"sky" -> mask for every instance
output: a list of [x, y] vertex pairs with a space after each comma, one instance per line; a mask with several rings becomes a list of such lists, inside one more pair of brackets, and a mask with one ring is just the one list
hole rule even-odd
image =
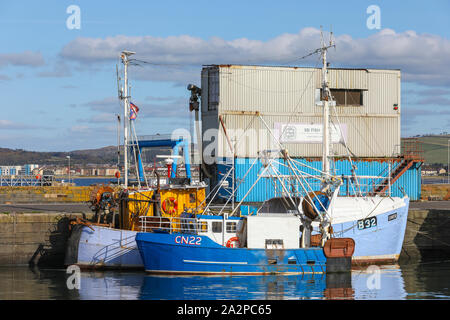
[[[140, 109], [136, 123], [137, 135], [169, 133], [178, 128], [189, 128], [191, 115], [188, 110], [189, 93], [185, 87], [190, 83], [200, 86], [201, 65], [226, 63], [237, 64], [264, 64], [306, 66], [314, 65], [316, 58], [298, 59], [320, 46], [320, 27], [333, 32], [337, 49], [330, 51], [329, 61], [332, 67], [400, 69], [402, 73], [402, 137], [450, 131], [450, 1], [295, 1], [237, 0], [147, 1], [64, 1], [10, 1], [0, 0], [0, 90], [2, 94], [0, 120], [0, 147], [36, 151], [69, 151], [117, 145], [117, 114], [124, 113], [117, 96], [116, 65], [123, 71], [119, 58], [120, 52], [125, 49], [137, 52], [134, 58], [153, 63], [130, 67], [129, 73], [132, 100]], [[368, 9], [374, 5], [379, 8], [379, 20], [373, 20], [374, 11]]]

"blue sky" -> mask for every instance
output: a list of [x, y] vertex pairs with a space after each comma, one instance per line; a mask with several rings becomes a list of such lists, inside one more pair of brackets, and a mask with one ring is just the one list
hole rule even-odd
[[[327, 31], [331, 27], [336, 37], [337, 51], [330, 57], [335, 66], [354, 67], [397, 68], [402, 70], [402, 136], [450, 131], [450, 1], [435, 1], [431, 4], [423, 1], [278, 1], [114, 1], [17, 1], [0, 2], [0, 90], [2, 94], [0, 121], [0, 147], [42, 151], [67, 151], [116, 145], [116, 125], [114, 115], [122, 111], [117, 100], [115, 72], [118, 54], [124, 47], [139, 52], [138, 58], [159, 63], [177, 63], [178, 67], [143, 67], [130, 69], [133, 100], [141, 109], [137, 122], [138, 134], [166, 133], [180, 127], [189, 128], [190, 116], [187, 110], [189, 94], [185, 87], [189, 82], [198, 84], [202, 64], [215, 63], [256, 63], [269, 60], [275, 64], [302, 56], [318, 46], [317, 32], [322, 24]], [[371, 5], [379, 5], [381, 14], [381, 29], [369, 29], [366, 24], [369, 15], [365, 10]], [[80, 6], [81, 29], [68, 29], [65, 22], [70, 15], [65, 10], [71, 5]], [[311, 64], [313, 60], [304, 60], [298, 65]]]

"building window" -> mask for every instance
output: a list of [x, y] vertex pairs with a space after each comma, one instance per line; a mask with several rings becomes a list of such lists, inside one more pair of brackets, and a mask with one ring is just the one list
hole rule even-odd
[[363, 97], [362, 90], [354, 89], [331, 89], [331, 94], [334, 98], [337, 106], [362, 106], [363, 104]]
[[212, 222], [212, 232], [215, 233], [222, 233], [222, 222]]
[[266, 249], [283, 249], [284, 247], [283, 240], [281, 239], [266, 239], [265, 241], [265, 245]]
[[217, 110], [217, 107], [219, 103], [219, 75], [218, 70], [208, 70], [208, 78], [209, 76], [208, 83], [208, 111], [212, 111]]
[[[336, 106], [363, 106], [363, 90], [357, 89], [330, 89], [330, 91], [334, 101], [336, 101]], [[321, 92], [322, 94], [322, 89]]]
[[229, 233], [235, 233], [236, 231], [236, 222], [227, 222], [226, 225], [226, 232]]

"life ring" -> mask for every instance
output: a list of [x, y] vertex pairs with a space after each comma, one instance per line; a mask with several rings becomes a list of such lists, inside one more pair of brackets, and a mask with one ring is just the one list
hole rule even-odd
[[[236, 237], [232, 237], [227, 241], [226, 246], [226, 247], [231, 248], [241, 247], [240, 246], [240, 242], [239, 237], [235, 236]], [[236, 247], [234, 244], [236, 241], [238, 244]]]
[[171, 197], [165, 199], [162, 204], [162, 208], [164, 212], [164, 213], [168, 214], [172, 214], [171, 215], [177, 212], [177, 202], [175, 198]]

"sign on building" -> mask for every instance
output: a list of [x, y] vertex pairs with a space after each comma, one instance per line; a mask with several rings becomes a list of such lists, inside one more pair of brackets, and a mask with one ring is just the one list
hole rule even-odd
[[[275, 135], [278, 137], [281, 143], [322, 143], [323, 135], [323, 124], [290, 123], [275, 123], [274, 126]], [[346, 124], [334, 125], [336, 124], [330, 124], [330, 134], [331, 142], [336, 144], [344, 142], [347, 138], [347, 128]]]

